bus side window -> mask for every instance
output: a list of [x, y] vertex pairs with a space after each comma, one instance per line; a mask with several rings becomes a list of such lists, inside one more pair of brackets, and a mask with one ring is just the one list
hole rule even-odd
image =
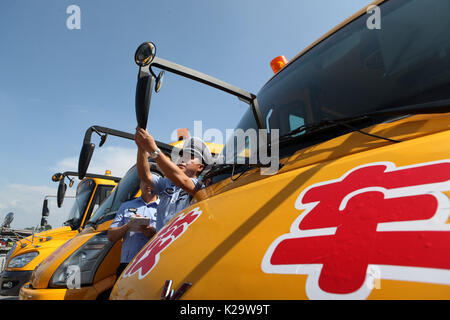
[[[291, 131], [296, 129], [304, 125], [305, 123], [304, 118], [301, 117], [296, 115], [290, 114], [289, 117], [289, 130]], [[302, 134], [305, 132], [301, 132], [295, 135], [293, 136], [297, 136]]]

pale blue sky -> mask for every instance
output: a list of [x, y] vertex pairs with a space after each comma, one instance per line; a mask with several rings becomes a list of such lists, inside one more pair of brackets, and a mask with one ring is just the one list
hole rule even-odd
[[[95, 124], [133, 133], [136, 126], [134, 104], [137, 69], [132, 57], [138, 45], [146, 40], [156, 43], [157, 56], [203, 72], [256, 94], [272, 74], [269, 64], [277, 55], [285, 55], [289, 60], [315, 40], [358, 10], [369, 4], [370, 0], [191, 0], [153, 1], [53, 0], [27, 1], [0, 1], [0, 127], [2, 156], [0, 160], [0, 220], [9, 210], [17, 214], [12, 226], [18, 228], [36, 225], [40, 222], [41, 204], [45, 194], [56, 193], [57, 184], [51, 182], [50, 175], [58, 170], [77, 170], [76, 164], [86, 129]], [[148, 127], [155, 138], [168, 143], [172, 132], [175, 128], [186, 127], [193, 131], [193, 120], [203, 120], [203, 129], [214, 128], [222, 129], [233, 128], [246, 108], [245, 104], [226, 94], [167, 72], [161, 92], [153, 95]], [[100, 171], [117, 167], [116, 175], [125, 171], [116, 164], [120, 159], [125, 158], [121, 163], [125, 169], [135, 158], [135, 147], [132, 141], [109, 137], [102, 154], [98, 148], [98, 138], [94, 136], [93, 141], [97, 146], [93, 159], [98, 163], [90, 168]], [[66, 8], [73, 4], [81, 8], [81, 30], [68, 30]], [[62, 221], [65, 210], [51, 210]]]

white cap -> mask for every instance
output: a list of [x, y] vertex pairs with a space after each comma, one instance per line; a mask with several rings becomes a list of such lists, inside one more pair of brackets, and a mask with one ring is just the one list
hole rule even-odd
[[182, 149], [183, 153], [188, 153], [193, 155], [197, 158], [202, 160], [206, 164], [212, 164], [213, 162], [213, 158], [210, 151], [209, 147], [206, 145], [204, 141], [197, 137], [190, 137], [184, 142], [183, 147]]

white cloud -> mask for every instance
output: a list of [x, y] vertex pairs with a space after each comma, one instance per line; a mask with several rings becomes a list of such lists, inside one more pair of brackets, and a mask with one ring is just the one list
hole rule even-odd
[[[43, 201], [46, 195], [54, 195], [57, 189], [46, 186], [18, 184], [9, 184], [0, 189], [0, 208], [2, 212], [0, 216], [0, 222], [2, 222], [5, 215], [9, 212], [14, 212], [14, 219], [11, 225], [12, 228], [19, 229], [40, 225], [42, 208]], [[62, 208], [57, 208], [55, 197], [49, 200], [49, 207], [50, 215], [48, 220], [50, 225], [57, 227], [62, 225], [66, 218], [73, 203], [73, 199], [69, 198], [65, 199]], [[68, 189], [66, 195], [71, 196], [75, 194], [75, 190]]]
[[[104, 174], [106, 170], [111, 170], [111, 175], [121, 177], [127, 172], [130, 167], [136, 163], [136, 148], [108, 147], [104, 146], [100, 148], [96, 146], [88, 170], [89, 173]], [[78, 171], [78, 163], [79, 155], [76, 156], [68, 157], [63, 159], [57, 163], [57, 167], [61, 172], [66, 171]]]
[[[28, 227], [40, 225], [43, 200], [46, 195], [56, 195], [57, 186], [52, 187], [41, 185], [9, 184], [0, 188], [0, 224], [8, 212], [14, 212], [14, 220], [11, 225], [12, 228], [21, 229]], [[104, 174], [106, 170], [111, 170], [111, 174], [114, 176], [122, 177], [127, 171], [136, 161], [136, 148], [107, 147], [105, 146], [101, 148], [96, 147], [88, 171], [89, 173]], [[66, 197], [61, 208], [58, 208], [56, 204], [56, 198], [49, 198], [49, 208], [50, 214], [48, 218], [48, 223], [53, 227], [59, 227], [67, 219], [74, 200], [75, 199]], [[52, 172], [77, 171], [78, 167], [78, 159], [79, 155], [68, 157], [58, 161], [56, 167], [52, 168]], [[73, 187], [67, 189], [66, 196], [74, 196], [79, 180], [75, 179], [76, 182]]]

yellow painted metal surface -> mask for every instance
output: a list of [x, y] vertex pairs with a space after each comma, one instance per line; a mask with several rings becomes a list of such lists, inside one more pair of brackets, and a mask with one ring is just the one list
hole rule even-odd
[[[299, 151], [287, 159], [281, 161], [286, 165], [274, 176], [261, 176], [256, 169], [243, 175], [237, 181], [225, 180], [196, 194], [197, 202], [178, 215], [147, 244], [129, 265], [116, 284], [111, 295], [111, 299], [160, 299], [165, 280], [173, 280], [172, 288], [176, 290], [186, 281], [193, 284], [181, 298], [188, 299], [450, 299], [450, 261], [448, 257], [450, 224], [448, 220], [450, 188], [450, 149], [446, 147], [450, 138], [449, 115], [420, 115], [371, 127], [367, 131], [403, 141], [396, 144], [354, 132]], [[392, 217], [375, 219], [375, 229], [367, 233], [363, 221], [372, 207], [358, 198], [367, 195], [374, 196]], [[324, 201], [340, 193], [341, 184], [347, 176], [354, 177], [354, 196], [341, 200], [339, 209], [336, 203]], [[318, 194], [322, 186], [333, 185], [323, 193], [324, 200], [311, 203], [307, 201], [308, 191], [313, 190]], [[368, 188], [365, 184], [373, 180], [378, 181], [374, 190]], [[426, 207], [416, 213], [416, 202]], [[355, 215], [355, 219], [345, 220], [345, 213]], [[408, 179], [403, 181], [400, 175], [410, 172]], [[340, 231], [355, 224], [347, 233]], [[394, 188], [388, 187], [384, 183], [398, 185]], [[364, 261], [351, 260], [362, 256]], [[322, 242], [329, 238], [328, 246]], [[339, 235], [339, 241], [332, 240]]]
[[[65, 226], [58, 228], [56, 228], [35, 234], [34, 236], [30, 236], [17, 242], [17, 246], [11, 257], [11, 259], [19, 255], [31, 252], [38, 252], [39, 255], [22, 268], [6, 268], [7, 271], [32, 271], [44, 260], [49, 256], [58, 248], [70, 239], [74, 237], [78, 234], [78, 230], [72, 230], [69, 226]], [[92, 202], [98, 186], [101, 185], [117, 185], [117, 183], [112, 180], [97, 178], [88, 178], [95, 182], [95, 187], [90, 197], [88, 205], [86, 207], [86, 211], [90, 208]], [[86, 217], [86, 212], [82, 215], [82, 220], [81, 225], [84, 225]]]
[[[20, 255], [32, 252], [39, 252], [38, 256], [25, 266], [22, 268], [7, 268], [8, 271], [23, 271], [34, 270], [36, 266], [52, 252], [66, 241], [74, 236], [79, 232], [75, 231], [72, 231], [70, 227], [61, 227], [36, 234], [34, 237], [30, 236], [17, 242], [17, 246], [10, 259]], [[52, 237], [49, 241], [47, 237]]]
[[[270, 176], [259, 175], [259, 169], [248, 171], [236, 180], [226, 179], [198, 192], [192, 205], [177, 215], [147, 243], [125, 270], [113, 288], [111, 299], [160, 299], [165, 281], [171, 280], [176, 291], [185, 281], [193, 285], [181, 296], [185, 299], [450, 299], [450, 260], [447, 253], [450, 249], [450, 199], [450, 150], [448, 146], [450, 117], [446, 114], [411, 116], [395, 121], [375, 125], [363, 131], [402, 141], [398, 144], [354, 132], [300, 150], [291, 156], [280, 160], [283, 166], [277, 174]], [[44, 289], [56, 268], [73, 252], [104, 227], [97, 231], [87, 230], [70, 241], [37, 269], [31, 283], [34, 289], [23, 288], [21, 295], [38, 298], [91, 299], [112, 281], [110, 276], [71, 295], [58, 293], [60, 289]], [[365, 12], [364, 8], [329, 32], [299, 54], [303, 54], [327, 37]]]
[[97, 233], [80, 233], [71, 239], [67, 241], [62, 245], [43, 261], [40, 264], [34, 271], [32, 275], [30, 280], [32, 287], [38, 289], [42, 289], [47, 288], [51, 278], [53, 274], [60, 265], [62, 263], [76, 250], [82, 245]]
[[54, 289], [50, 291], [51, 290], [43, 289], [31, 289], [28, 287], [30, 283], [26, 283], [21, 289], [19, 295], [19, 299], [22, 300], [60, 300], [64, 299], [67, 289]]
[[36, 268], [33, 273], [30, 282], [31, 286], [27, 288], [23, 288], [19, 296], [20, 299], [37, 300], [94, 300], [103, 292], [112, 288], [116, 279], [116, 270], [120, 262], [121, 245], [123, 241], [118, 241], [104, 258], [100, 264], [95, 275], [93, 284], [88, 286], [84, 286], [78, 289], [72, 289], [50, 288], [49, 285], [50, 280], [54, 273], [63, 262], [90, 239], [100, 233], [108, 229], [112, 222], [112, 219], [98, 225], [96, 229], [90, 227], [85, 229], [80, 233], [62, 245]]

